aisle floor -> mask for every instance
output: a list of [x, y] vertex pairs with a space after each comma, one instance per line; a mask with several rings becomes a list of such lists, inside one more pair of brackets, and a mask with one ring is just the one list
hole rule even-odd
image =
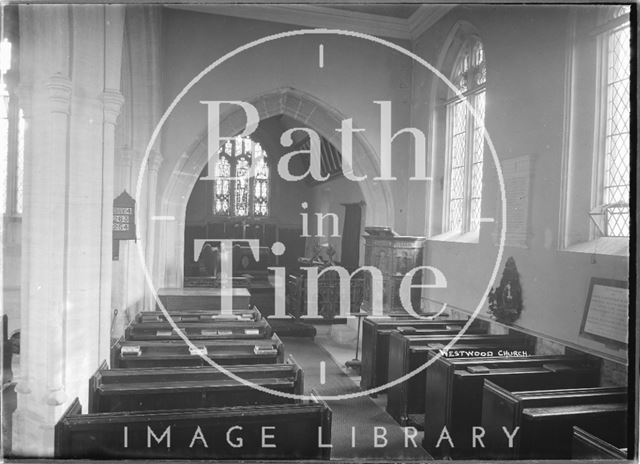
[[[406, 437], [405, 430], [390, 417], [381, 405], [384, 400], [384, 395], [379, 395], [376, 402], [366, 395], [343, 400], [332, 400], [326, 401], [332, 410], [332, 459], [401, 460], [406, 461], [431, 459], [428, 453], [420, 446], [422, 435], [419, 431], [414, 439], [416, 446]], [[283, 338], [286, 354], [291, 354], [304, 371], [305, 392], [314, 390], [322, 396], [333, 396], [359, 393], [359, 377], [351, 374], [344, 368], [345, 356], [350, 360], [354, 353], [322, 338], [315, 341], [307, 338]], [[378, 440], [379, 447], [375, 446], [375, 435], [377, 426], [379, 435], [385, 434], [386, 442], [382, 439]], [[324, 361], [324, 383], [321, 382], [321, 365]], [[352, 441], [355, 429], [355, 447]], [[339, 359], [333, 358], [335, 353]]]

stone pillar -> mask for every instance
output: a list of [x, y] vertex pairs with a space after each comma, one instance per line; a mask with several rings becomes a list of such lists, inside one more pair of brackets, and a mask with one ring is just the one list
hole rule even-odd
[[72, 84], [67, 77], [57, 74], [48, 78], [34, 111], [39, 120], [28, 135], [33, 145], [30, 158], [25, 161], [29, 190], [28, 208], [23, 212], [23, 248], [28, 251], [24, 259], [25, 278], [22, 282], [27, 304], [22, 304], [21, 353], [21, 375], [17, 388], [18, 407], [13, 417], [12, 452], [17, 455], [38, 456], [52, 456], [54, 427], [67, 398], [64, 386], [64, 374], [65, 348], [62, 324], [65, 318], [66, 304], [65, 289], [67, 284], [64, 271], [65, 257], [65, 232], [64, 209], [66, 190], [66, 158], [68, 150], [68, 123]]
[[[133, 162], [131, 179], [132, 187], [131, 194], [136, 201], [137, 216], [136, 229], [137, 241], [128, 243], [130, 258], [129, 279], [128, 283], [129, 287], [129, 300], [133, 307], [131, 316], [134, 317], [137, 312], [152, 309], [145, 306], [148, 302], [148, 287], [144, 275], [144, 264], [139, 252], [138, 247], [142, 247], [144, 259], [146, 260], [146, 253], [147, 231], [149, 222], [148, 205], [148, 183], [149, 179], [148, 170], [148, 165], [142, 165], [144, 150], [136, 150], [137, 158]], [[139, 181], [141, 184], [139, 195], [137, 189]]]
[[[118, 260], [112, 261], [112, 308], [119, 310], [111, 330], [112, 338], [118, 338], [123, 335], [125, 326], [129, 322], [128, 318], [128, 314], [130, 303], [128, 298], [129, 276], [131, 262], [130, 241], [121, 241], [119, 245], [119, 255]], [[136, 156], [134, 150], [127, 148], [119, 149], [119, 154], [116, 158], [114, 182], [114, 197], [116, 197], [125, 190], [131, 195], [131, 179], [132, 161]]]
[[[102, 222], [102, 251], [101, 268], [100, 325], [99, 358], [109, 360], [110, 343], [112, 324], [112, 297], [111, 293], [112, 277], [112, 216], [113, 212], [111, 208], [105, 207], [103, 211]], [[103, 184], [103, 202], [105, 206], [115, 197], [114, 184], [115, 130], [116, 123], [124, 98], [118, 90], [106, 89], [102, 95], [103, 107], [103, 124], [104, 136], [102, 172]]]
[[18, 405], [13, 417], [12, 454], [29, 457], [52, 457], [54, 453], [54, 427], [70, 403], [78, 397], [85, 411], [88, 404], [88, 379], [108, 354], [111, 268], [111, 220], [113, 196], [113, 128], [121, 100], [118, 91], [107, 83], [106, 75], [119, 75], [119, 69], [108, 69], [105, 49], [122, 50], [122, 38], [105, 32], [125, 11], [106, 6], [20, 5], [20, 28], [24, 36], [20, 49], [21, 95], [31, 96], [31, 103], [23, 99], [27, 127], [24, 170], [25, 174], [22, 240], [23, 247], [21, 285], [21, 372], [17, 387]]
[[[154, 248], [157, 220], [152, 219], [156, 214], [158, 202], [157, 193], [157, 188], [158, 172], [162, 163], [163, 159], [162, 155], [153, 149], [150, 153], [148, 164], [148, 195], [147, 218], [148, 218], [146, 236], [146, 271], [153, 280], [153, 275], [155, 252]], [[145, 279], [145, 309], [151, 309], [155, 307], [155, 302], [149, 290], [148, 284]]]

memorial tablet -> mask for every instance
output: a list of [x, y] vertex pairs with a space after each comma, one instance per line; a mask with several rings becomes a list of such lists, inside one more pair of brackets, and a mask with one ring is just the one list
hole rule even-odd
[[592, 278], [590, 285], [581, 328], [581, 335], [601, 341], [609, 345], [613, 345], [622, 348], [626, 347], [628, 343], [628, 282], [606, 279]]

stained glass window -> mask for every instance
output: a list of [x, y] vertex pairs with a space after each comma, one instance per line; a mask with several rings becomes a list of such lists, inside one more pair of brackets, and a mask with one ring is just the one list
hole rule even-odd
[[[267, 152], [259, 144], [247, 137], [236, 137], [235, 139], [227, 141], [220, 149], [214, 184], [214, 214], [224, 216], [246, 217], [250, 216], [257, 217], [269, 216], [269, 169]], [[253, 167], [253, 177], [250, 175]]]
[[[454, 64], [451, 80], [461, 93], [462, 98], [451, 90], [446, 107], [447, 117], [446, 131], [447, 135], [447, 199], [445, 211], [446, 219], [445, 223], [449, 232], [468, 232], [478, 230], [480, 222], [481, 210], [484, 146], [484, 124], [485, 102], [486, 67], [482, 43], [476, 37], [464, 44]], [[470, 111], [469, 104], [474, 110]]]
[[[605, 206], [606, 222], [606, 235], [616, 237], [629, 237], [630, 214], [629, 207], [630, 181], [630, 28], [628, 23], [623, 26], [608, 32], [606, 38], [606, 112], [604, 146], [603, 179], [603, 190], [602, 201]], [[614, 18], [624, 14], [624, 10], [616, 9]]]

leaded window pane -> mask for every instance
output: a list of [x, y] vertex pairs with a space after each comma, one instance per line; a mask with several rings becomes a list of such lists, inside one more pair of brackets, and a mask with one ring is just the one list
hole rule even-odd
[[607, 43], [606, 119], [605, 128], [605, 148], [603, 192], [603, 203], [608, 206], [606, 219], [607, 227], [606, 233], [608, 236], [623, 237], [629, 236], [629, 228], [630, 216], [628, 208], [630, 188], [630, 145], [629, 141], [630, 119], [630, 27], [625, 27], [609, 32]]
[[234, 210], [235, 216], [247, 216], [249, 213], [249, 179], [247, 175], [250, 167], [248, 159], [244, 156], [240, 158], [237, 158], [236, 167], [235, 193]]
[[[229, 176], [231, 178], [231, 165], [229, 159], [226, 155], [220, 154], [216, 169], [214, 185], [214, 189], [215, 193], [214, 198], [214, 213], [220, 215], [230, 215], [231, 211], [231, 197]], [[224, 148], [226, 153], [227, 148], [226, 144]]]
[[254, 192], [254, 214], [257, 216], [264, 216], [268, 215], [268, 201], [269, 193], [268, 189], [269, 173], [269, 168], [266, 159], [266, 155], [259, 144], [257, 143], [254, 151], [255, 157], [255, 169]]
[[474, 231], [478, 229], [480, 224], [481, 210], [481, 198], [471, 198], [470, 225], [470, 230]]
[[607, 210], [607, 233], [609, 236], [624, 237], [629, 237], [629, 207], [612, 207]]
[[[269, 185], [270, 179], [267, 153], [262, 149], [261, 145], [246, 137], [237, 137], [232, 140], [226, 141], [220, 150], [220, 159], [218, 163], [214, 191], [214, 214], [221, 215], [245, 217], [250, 216], [267, 216], [269, 212]], [[252, 164], [255, 168], [254, 177], [250, 177]]]
[[462, 231], [463, 202], [460, 198], [459, 200], [452, 200], [450, 203], [449, 228], [450, 231]]
[[[483, 174], [485, 98], [486, 68], [484, 50], [481, 42], [474, 37], [462, 47], [454, 66], [451, 80], [463, 94], [464, 98], [460, 99], [454, 92], [448, 92], [451, 99], [447, 106], [448, 167], [448, 226], [450, 231], [467, 232], [477, 230], [480, 223]], [[473, 108], [475, 112], [469, 111], [469, 105]]]

